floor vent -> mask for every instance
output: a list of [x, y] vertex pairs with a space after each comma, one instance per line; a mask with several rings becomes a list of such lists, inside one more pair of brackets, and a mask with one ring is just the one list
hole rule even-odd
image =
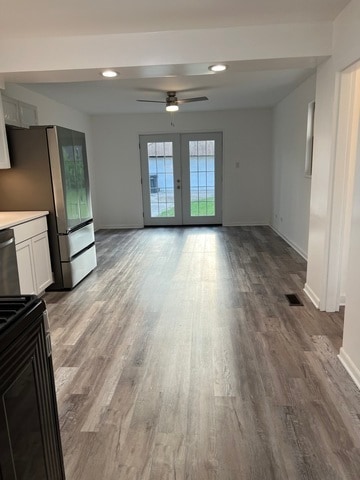
[[303, 306], [303, 304], [299, 298], [297, 294], [286, 294], [285, 297], [286, 297], [288, 301], [290, 306]]

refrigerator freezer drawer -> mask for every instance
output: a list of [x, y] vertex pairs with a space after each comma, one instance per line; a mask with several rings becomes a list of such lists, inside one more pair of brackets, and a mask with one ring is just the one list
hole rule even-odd
[[65, 262], [70, 261], [77, 254], [90, 245], [95, 242], [93, 222], [77, 230], [65, 235], [60, 235], [59, 238], [60, 249], [61, 261]]
[[63, 262], [62, 264], [63, 281], [65, 289], [71, 289], [76, 285], [95, 268], [97, 264], [96, 255], [95, 244], [93, 246], [83, 252], [70, 262]]

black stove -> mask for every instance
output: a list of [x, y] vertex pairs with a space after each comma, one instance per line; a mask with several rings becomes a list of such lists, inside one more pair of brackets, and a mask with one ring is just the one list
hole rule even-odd
[[14, 322], [18, 319], [24, 316], [28, 311], [31, 306], [37, 302], [37, 297], [34, 295], [28, 295], [26, 296], [12, 296], [0, 297], [0, 332], [10, 326]]
[[34, 295], [24, 295], [22, 296], [0, 296], [0, 461], [0, 480], [28, 479], [33, 480], [64, 480], [65, 476], [63, 463], [52, 361], [50, 336], [45, 301]]

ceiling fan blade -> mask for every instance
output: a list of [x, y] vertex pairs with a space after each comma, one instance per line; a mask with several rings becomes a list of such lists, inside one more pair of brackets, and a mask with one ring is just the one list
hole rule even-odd
[[139, 102], [154, 103], [160, 103], [164, 104], [167, 103], [163, 101], [149, 100], [138, 99], [137, 101]]
[[188, 103], [193, 102], [204, 101], [208, 100], [208, 97], [204, 96], [202, 97], [197, 97], [185, 99], [178, 100], [177, 103], [180, 104]]

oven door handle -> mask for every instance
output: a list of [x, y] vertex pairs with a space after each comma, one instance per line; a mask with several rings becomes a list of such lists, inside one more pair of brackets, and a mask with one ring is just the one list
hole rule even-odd
[[50, 357], [51, 357], [52, 353], [52, 349], [51, 342], [50, 333], [47, 333], [46, 336], [46, 346], [47, 356]]

